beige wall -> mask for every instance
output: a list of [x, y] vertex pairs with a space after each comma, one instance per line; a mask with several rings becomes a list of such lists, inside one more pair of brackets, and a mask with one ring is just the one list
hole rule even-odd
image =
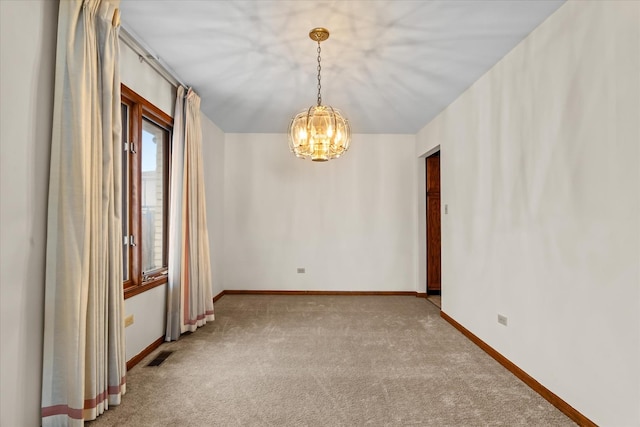
[[225, 135], [215, 124], [204, 115], [201, 115], [203, 144], [202, 150], [205, 185], [205, 195], [207, 203], [207, 222], [210, 244], [210, 254], [214, 297], [224, 290], [223, 274], [224, 270], [224, 228], [223, 224], [224, 210], [224, 179]]
[[[208, 203], [208, 226], [209, 230], [213, 288], [213, 296], [223, 291], [222, 278], [223, 263], [222, 258], [223, 243], [222, 220], [224, 164], [224, 133], [213, 123], [206, 116], [202, 115], [203, 152], [206, 196]], [[134, 323], [126, 329], [126, 355], [128, 361], [164, 334], [166, 322], [166, 284], [125, 300], [125, 315], [134, 315]], [[147, 62], [139, 60], [138, 55], [124, 43], [120, 43], [121, 49], [121, 78], [123, 83], [169, 115], [174, 116], [176, 90], [174, 86], [157, 73]]]
[[[356, 136], [352, 150], [341, 161], [319, 166], [289, 158], [283, 135], [225, 135], [210, 122], [203, 120], [210, 229], [212, 236], [212, 256], [215, 295], [224, 288], [277, 287], [284, 289], [312, 289], [330, 282], [332, 289], [421, 290], [423, 286], [421, 214], [420, 183], [424, 180], [418, 156], [442, 146], [442, 203], [450, 205], [449, 215], [443, 215], [443, 302], [445, 311], [595, 422], [604, 425], [640, 425], [640, 365], [640, 251], [639, 102], [640, 2], [571, 2], [564, 6], [414, 138], [410, 136]], [[39, 425], [46, 210], [57, 13], [57, 1], [0, 1], [0, 196], [0, 317], [1, 339], [0, 425]], [[155, 340], [164, 330], [164, 287], [138, 299], [127, 300], [127, 313], [137, 312], [135, 325], [127, 329], [128, 357]], [[146, 65], [123, 48], [123, 81], [172, 115], [174, 91], [146, 74]], [[356, 254], [355, 258], [331, 256], [345, 262], [329, 269], [314, 256], [322, 250]], [[289, 230], [297, 218], [310, 218], [311, 234]], [[379, 275], [362, 276], [356, 266], [372, 267]], [[496, 324], [497, 312], [509, 317], [509, 327]], [[258, 265], [259, 276], [246, 275], [246, 264]], [[289, 238], [292, 252], [273, 253]], [[396, 254], [390, 261], [376, 252], [383, 248]], [[351, 233], [359, 230], [372, 239], [371, 245]], [[304, 277], [295, 274], [298, 265], [309, 269]], [[349, 221], [343, 225], [336, 219], [344, 213]], [[305, 192], [311, 185], [319, 189], [316, 195]]]
[[173, 118], [175, 107], [176, 88], [170, 83], [156, 72], [145, 60], [140, 61], [138, 54], [128, 47], [125, 43], [120, 42], [120, 65], [121, 79], [124, 84], [146, 99], [154, 105]]
[[[286, 134], [227, 134], [225, 148], [224, 237], [225, 257], [224, 284], [226, 289], [368, 291], [416, 291], [416, 219], [414, 158], [415, 140], [414, 135], [354, 135], [351, 149], [337, 161], [318, 163], [297, 159], [288, 150]], [[307, 269], [305, 274], [297, 274], [298, 267]]]
[[[640, 426], [640, 155], [640, 2], [568, 2], [419, 133], [417, 155], [441, 145], [442, 207], [449, 206], [449, 215], [442, 215], [442, 290], [444, 311], [600, 426]], [[497, 323], [498, 312], [508, 317], [507, 328]]]
[[0, 426], [36, 426], [40, 423], [44, 282], [48, 180], [52, 116], [58, 1], [0, 1], [0, 222], [0, 372]]
[[[1, 339], [0, 426], [39, 425], [41, 384], [45, 252], [48, 181], [52, 115], [58, 2], [49, 0], [36, 1], [0, 1], [0, 38], [1, 42], [0, 77], [1, 138], [0, 173], [1, 204], [0, 239], [0, 291]], [[164, 334], [166, 287], [162, 286], [126, 300], [125, 305], [126, 314], [134, 314], [135, 323], [126, 329], [126, 352], [128, 360]], [[121, 72], [122, 82], [172, 116], [176, 89], [163, 79], [145, 62], [140, 62], [136, 54], [121, 42]], [[204, 130], [206, 139], [210, 130]]]
[[[132, 297], [125, 300], [125, 316], [134, 315], [134, 323], [125, 329], [126, 349], [126, 357], [128, 361], [141, 352], [160, 337], [164, 336], [166, 321], [166, 285], [161, 285], [151, 290]], [[174, 86], [162, 77], [145, 61], [140, 61], [137, 54], [125, 44], [120, 42], [120, 64], [121, 82], [173, 118], [174, 112], [176, 91]]]

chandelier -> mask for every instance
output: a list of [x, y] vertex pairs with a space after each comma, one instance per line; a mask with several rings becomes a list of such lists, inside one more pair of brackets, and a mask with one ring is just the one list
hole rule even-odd
[[329, 39], [329, 31], [324, 28], [314, 28], [309, 32], [309, 37], [318, 43], [317, 55], [317, 87], [318, 91], [317, 98], [317, 104], [306, 109], [297, 114], [291, 121], [289, 127], [289, 147], [296, 156], [304, 159], [309, 158], [313, 161], [322, 162], [340, 157], [349, 147], [351, 138], [351, 133], [348, 120], [336, 109], [330, 106], [322, 105], [321, 88], [321, 42]]

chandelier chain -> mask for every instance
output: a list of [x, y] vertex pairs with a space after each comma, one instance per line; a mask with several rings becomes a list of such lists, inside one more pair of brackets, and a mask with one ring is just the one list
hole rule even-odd
[[329, 39], [329, 32], [326, 28], [316, 27], [309, 32], [309, 38], [318, 43], [317, 50], [317, 105], [306, 108], [293, 117], [289, 125], [289, 149], [299, 158], [306, 159], [310, 158], [313, 162], [323, 162], [341, 157], [349, 148], [351, 141], [351, 130], [348, 120], [342, 115], [340, 111], [328, 105], [322, 106], [321, 83], [321, 72], [322, 68], [321, 57], [321, 42]]
[[318, 73], [317, 78], [318, 83], [317, 85], [318, 91], [317, 100], [317, 104], [319, 107], [322, 103], [321, 90], [321, 51], [320, 40], [318, 40], [318, 44], [317, 53], [318, 53], [317, 60], [318, 64], [317, 69]]

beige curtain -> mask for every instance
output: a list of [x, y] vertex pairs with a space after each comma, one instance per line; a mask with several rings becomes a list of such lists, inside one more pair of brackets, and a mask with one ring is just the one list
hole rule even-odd
[[202, 140], [200, 114], [200, 97], [190, 88], [185, 97], [185, 88], [178, 86], [177, 93], [172, 150], [169, 239], [169, 258], [166, 341], [177, 340], [182, 332], [192, 331], [214, 319], [208, 233], [202, 159]]
[[125, 390], [126, 361], [125, 357], [123, 316], [121, 202], [121, 137], [119, 57], [117, 6], [120, 0], [61, 0], [59, 10], [56, 68], [48, 214], [42, 400], [42, 426], [82, 426], [85, 420], [94, 419], [111, 405], [118, 405]]

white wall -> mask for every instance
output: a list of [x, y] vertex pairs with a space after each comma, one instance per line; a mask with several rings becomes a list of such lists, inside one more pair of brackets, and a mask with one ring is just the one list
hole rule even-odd
[[[225, 260], [224, 283], [226, 289], [279, 290], [400, 291], [416, 291], [416, 228], [414, 135], [354, 135], [351, 150], [338, 160], [322, 163], [314, 163], [297, 159], [288, 151], [286, 134], [226, 134], [225, 154], [224, 229]], [[298, 266], [306, 269], [306, 274], [296, 274]]]
[[224, 229], [223, 225], [224, 209], [224, 161], [225, 135], [212, 121], [203, 114], [201, 115], [203, 140], [203, 157], [205, 188], [207, 205], [207, 221], [210, 244], [210, 254], [214, 297], [224, 290], [224, 279], [223, 275], [224, 267]]
[[56, 1], [43, 0], [26, 2], [0, 1], [0, 215], [0, 350], [0, 426], [39, 426], [40, 414], [46, 226], [49, 164], [53, 100], [53, 89], [58, 5]]
[[166, 299], [167, 285], [161, 285], [129, 298], [125, 299], [125, 316], [134, 314], [134, 323], [125, 329], [125, 346], [126, 360], [128, 361], [140, 353], [152, 343], [165, 335], [166, 323]]
[[[612, 426], [640, 426], [640, 163], [640, 2], [603, 2], [568, 2], [563, 6], [422, 131], [418, 154], [434, 145], [441, 144], [442, 205], [449, 204], [449, 215], [442, 215], [442, 287], [444, 311], [597, 424]], [[497, 324], [497, 313], [508, 316], [508, 328]]]

